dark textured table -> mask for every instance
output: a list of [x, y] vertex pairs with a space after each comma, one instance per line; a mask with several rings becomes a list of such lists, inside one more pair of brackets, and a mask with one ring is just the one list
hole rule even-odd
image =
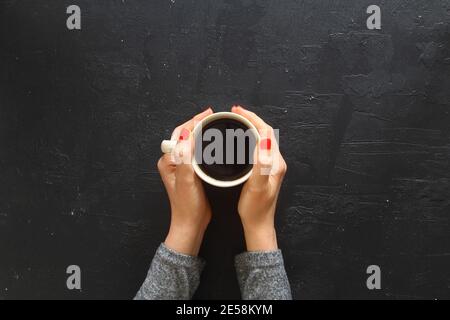
[[[221, 112], [238, 103], [249, 107], [281, 131], [280, 141], [289, 169], [280, 199], [277, 217], [279, 239], [295, 298], [450, 298], [450, 26], [450, 2], [446, 0], [378, 1], [382, 11], [382, 30], [367, 30], [367, 7], [375, 1], [357, 0], [229, 0], [217, 1], [195, 0], [114, 0], [108, 1], [0, 0], [0, 299], [25, 298], [132, 298], [141, 284], [157, 245], [164, 239], [169, 221], [168, 202], [156, 168], [161, 140], [168, 137], [174, 127], [209, 104]], [[215, 212], [201, 252], [208, 262], [196, 298], [240, 298], [233, 266], [233, 256], [244, 248], [242, 232], [236, 212], [238, 190], [207, 189]], [[66, 267], [79, 264], [82, 271], [82, 291], [66, 289]], [[66, 7], [74, 3], [81, 7], [82, 30], [66, 29]], [[382, 274], [382, 290], [368, 291], [366, 267], [379, 264]]]

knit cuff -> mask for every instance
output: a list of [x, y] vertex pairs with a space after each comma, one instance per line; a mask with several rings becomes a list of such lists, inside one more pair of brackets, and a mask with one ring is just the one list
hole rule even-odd
[[245, 252], [240, 254], [235, 257], [235, 266], [255, 268], [263, 267], [282, 266], [284, 265], [283, 258], [281, 250], [277, 250], [273, 251], [263, 251]]
[[180, 266], [188, 268], [196, 268], [201, 270], [205, 267], [205, 262], [202, 258], [179, 253], [174, 250], [169, 248], [162, 242], [157, 250], [156, 255], [160, 259], [173, 265]]

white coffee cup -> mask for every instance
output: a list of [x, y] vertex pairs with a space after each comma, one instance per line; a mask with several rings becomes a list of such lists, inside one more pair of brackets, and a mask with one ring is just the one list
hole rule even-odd
[[[255, 126], [248, 120], [242, 116], [235, 113], [227, 112], [217, 112], [219, 113], [214, 113], [208, 116], [198, 123], [196, 125], [193, 131], [193, 138], [196, 139], [200, 133], [202, 135], [202, 130], [205, 126], [214, 121], [224, 119], [229, 119], [237, 121], [241, 123], [253, 133], [256, 141], [256, 145], [258, 145], [260, 140], [260, 136]], [[243, 176], [235, 180], [229, 181], [219, 180], [210, 176], [203, 171], [193, 155], [192, 160], [192, 165], [195, 172], [199, 178], [211, 185], [224, 188], [237, 186], [248, 180], [252, 173], [252, 169]], [[161, 149], [163, 153], [171, 153], [174, 149], [177, 143], [177, 140], [164, 140], [161, 144]]]

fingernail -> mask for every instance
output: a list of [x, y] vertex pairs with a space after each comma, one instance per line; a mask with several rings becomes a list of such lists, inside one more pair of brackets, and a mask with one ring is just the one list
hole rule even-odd
[[184, 128], [183, 128], [180, 134], [179, 140], [182, 141], [188, 140], [190, 135], [190, 131], [188, 129]]
[[269, 138], [265, 138], [260, 141], [260, 149], [263, 150], [271, 150], [271, 139]]

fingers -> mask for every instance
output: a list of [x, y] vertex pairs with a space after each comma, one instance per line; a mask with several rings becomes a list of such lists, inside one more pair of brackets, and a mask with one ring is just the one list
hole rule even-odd
[[164, 154], [159, 160], [157, 164], [157, 167], [164, 184], [167, 187], [165, 188], [170, 187], [170, 179], [172, 179], [172, 174], [175, 170], [175, 165], [171, 154]]
[[185, 128], [191, 131], [193, 131], [194, 128], [197, 123], [213, 113], [213, 111], [211, 107], [209, 107], [209, 108], [202, 112], [196, 115], [191, 119], [176, 128], [175, 129], [172, 134], [171, 139], [172, 140], [178, 140], [179, 137], [183, 128]]
[[186, 128], [182, 128], [179, 140], [175, 148], [175, 154], [177, 158], [177, 164], [175, 172], [176, 176], [176, 185], [180, 186], [192, 183], [195, 181], [195, 173], [192, 166], [193, 146], [192, 140], [193, 140], [191, 131]]
[[281, 180], [284, 176], [287, 170], [287, 166], [279, 150], [279, 146], [273, 128], [253, 112], [247, 110], [240, 106], [234, 106], [231, 111], [238, 114], [248, 119], [257, 128], [260, 135], [260, 140], [259, 144], [255, 150], [254, 159], [254, 164], [252, 176], [250, 177], [249, 182], [255, 186], [261, 186], [268, 181], [269, 177], [271, 176]]
[[188, 129], [192, 131], [194, 128], [196, 123], [202, 120], [213, 113], [212, 107], [208, 107], [206, 110], [194, 116], [192, 120], [188, 125]]
[[165, 173], [171, 170], [174, 165], [173, 160], [171, 156], [171, 154], [167, 153], [165, 154], [163, 154], [161, 158], [159, 160], [157, 164], [158, 169], [161, 173]]
[[259, 130], [260, 140], [258, 144], [255, 149], [254, 156], [254, 162], [252, 174], [249, 180], [249, 184], [256, 188], [264, 188], [268, 181], [273, 171], [273, 168], [276, 163], [275, 159], [276, 160], [278, 156], [278, 152], [274, 148], [275, 137], [272, 130], [271, 129]]
[[209, 108], [193, 117], [193, 118], [179, 126], [173, 131], [171, 140], [178, 140], [178, 142], [173, 153], [174, 162], [176, 166], [175, 172], [177, 184], [188, 183], [193, 181], [195, 177], [191, 162], [194, 151], [194, 142], [192, 137], [192, 133], [197, 123], [213, 113], [211, 106]]
[[211, 106], [208, 109], [196, 115], [191, 119], [179, 126], [173, 131], [171, 139], [178, 141], [176, 146], [171, 155], [171, 164], [177, 166], [173, 168], [177, 179], [177, 183], [185, 183], [194, 180], [194, 172], [191, 163], [194, 148], [192, 136], [192, 132], [197, 123], [213, 113]]
[[247, 110], [240, 106], [233, 106], [231, 110], [232, 112], [240, 115], [244, 117], [248, 120], [256, 127], [258, 131], [267, 129], [267, 127], [271, 127], [269, 125], [265, 123], [262, 119], [253, 112]]

